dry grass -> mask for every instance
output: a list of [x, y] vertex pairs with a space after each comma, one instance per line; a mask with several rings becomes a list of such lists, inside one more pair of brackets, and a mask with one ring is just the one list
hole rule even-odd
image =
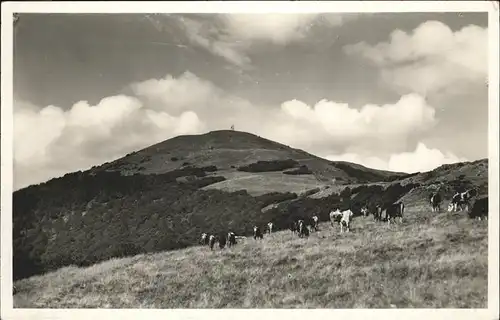
[[486, 308], [487, 301], [487, 222], [468, 220], [463, 213], [441, 213], [436, 215], [418, 208], [407, 208], [407, 217], [402, 224], [390, 225], [375, 222], [370, 218], [357, 218], [353, 223], [354, 232], [339, 234], [338, 228], [333, 229], [326, 223], [320, 225], [321, 230], [306, 239], [294, 237], [286, 231], [267, 236], [261, 241], [247, 239], [233, 248], [211, 252], [206, 247], [194, 247], [183, 250], [112, 260], [87, 268], [68, 267], [48, 274], [15, 282], [20, 292], [14, 298], [14, 307], [87, 308], [389, 308]]

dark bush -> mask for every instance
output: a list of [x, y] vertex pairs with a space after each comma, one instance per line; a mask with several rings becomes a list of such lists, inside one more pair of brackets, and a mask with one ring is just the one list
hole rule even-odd
[[284, 171], [283, 174], [294, 175], [312, 174], [313, 172], [305, 165], [303, 165], [298, 168], [293, 170]]
[[208, 172], [216, 172], [218, 170], [216, 166], [212, 165], [213, 166], [207, 166], [202, 168], [203, 171]]
[[329, 164], [347, 173], [351, 177], [355, 178], [361, 183], [365, 183], [382, 181], [386, 178], [381, 175], [371, 171], [367, 171], [355, 168], [351, 165], [346, 163], [338, 162], [333, 162]]
[[283, 202], [288, 200], [292, 200], [297, 198], [297, 194], [288, 192], [287, 193], [273, 192], [271, 193], [270, 193], [259, 196], [256, 197], [257, 201], [261, 204], [261, 208], [263, 208], [271, 204]]
[[315, 189], [311, 189], [304, 192], [301, 196], [303, 197], [307, 197], [316, 193], [320, 191], [322, 189], [318, 188], [313, 188]]
[[237, 171], [252, 172], [267, 172], [282, 171], [287, 169], [294, 168], [299, 163], [291, 158], [286, 160], [261, 161], [250, 164], [246, 166], [242, 166], [238, 167]]

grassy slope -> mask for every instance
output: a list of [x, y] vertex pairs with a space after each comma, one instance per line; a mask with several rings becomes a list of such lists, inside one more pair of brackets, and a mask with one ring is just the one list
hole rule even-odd
[[487, 222], [467, 219], [464, 213], [431, 213], [425, 207], [409, 207], [403, 225], [390, 225], [376, 223], [370, 218], [359, 217], [353, 222], [354, 231], [349, 234], [339, 234], [338, 228], [333, 229], [326, 223], [321, 225], [321, 232], [311, 234], [310, 239], [300, 239], [287, 232], [280, 232], [264, 238], [261, 243], [248, 238], [234, 248], [211, 252], [203, 247], [110, 260], [87, 268], [67, 267], [48, 274], [21, 280], [15, 283], [20, 292], [14, 298], [14, 307], [129, 308], [247, 308], [316, 308], [412, 307], [417, 308], [452, 307], [483, 308], [487, 306]]

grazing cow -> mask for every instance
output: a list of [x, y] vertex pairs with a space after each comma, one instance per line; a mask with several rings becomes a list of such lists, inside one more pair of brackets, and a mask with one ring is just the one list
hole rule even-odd
[[299, 220], [298, 223], [298, 233], [299, 237], [308, 237], [309, 235], [309, 230], [304, 221], [303, 220]]
[[404, 203], [402, 202], [398, 202], [388, 206], [386, 209], [386, 215], [388, 223], [389, 224], [392, 219], [396, 219], [398, 216], [400, 219], [401, 224], [403, 220], [404, 208]]
[[312, 223], [312, 228], [316, 231], [318, 231], [318, 226], [319, 220], [318, 215], [317, 217], [316, 215], [312, 217], [313, 225]]
[[268, 227], [268, 231], [270, 235], [274, 230], [274, 224], [271, 222], [270, 221], [267, 225]]
[[222, 234], [218, 237], [219, 247], [221, 250], [224, 249], [225, 246], [227, 242], [226, 235]]
[[452, 212], [454, 209], [454, 205], [451, 201], [448, 206], [448, 207], [447, 211], [450, 212]]
[[381, 206], [380, 205], [376, 205], [373, 209], [373, 215], [375, 220], [382, 220], [382, 211], [383, 211]]
[[205, 245], [207, 245], [209, 242], [209, 235], [206, 233], [202, 233], [200, 241], [200, 244]]
[[432, 210], [432, 212], [439, 212], [441, 209], [441, 202], [442, 200], [440, 195], [439, 192], [434, 192], [436, 193], [431, 194], [429, 199]]
[[213, 248], [215, 244], [216, 240], [217, 242], [216, 236], [212, 235], [210, 235], [209, 238], [209, 244], [210, 250], [213, 250]]
[[298, 229], [297, 221], [291, 221], [290, 224], [289, 228], [293, 235], [294, 233], [295, 235], [295, 231], [296, 233]]
[[341, 217], [342, 219], [342, 214], [339, 209], [334, 210], [336, 211], [331, 211], [329, 215], [332, 227], [336, 224], [340, 223]]
[[471, 209], [468, 213], [468, 216], [472, 219], [476, 219], [481, 220], [483, 217], [486, 221], [488, 217], [488, 196], [487, 196], [476, 199]]
[[460, 193], [458, 192], [452, 197], [451, 206], [452, 204], [451, 208], [449, 205], [448, 211], [455, 211], [455, 212], [459, 210], [468, 210], [469, 206], [469, 203], [472, 197], [476, 195], [476, 190], [472, 189]]
[[343, 228], [345, 227], [347, 232], [349, 232], [351, 228], [351, 225], [350, 220], [353, 215], [353, 212], [349, 209], [342, 212], [341, 213], [340, 225], [341, 229], [341, 233], [343, 233]]
[[361, 211], [362, 215], [366, 217], [369, 213], [369, 211], [367, 207], [365, 206], [361, 208]]
[[237, 244], [236, 240], [236, 236], [234, 232], [229, 232], [227, 236], [227, 239], [228, 247], [230, 247]]
[[258, 239], [263, 239], [263, 235], [259, 227], [258, 226], [254, 226], [253, 233], [253, 238], [255, 239], [260, 238]]

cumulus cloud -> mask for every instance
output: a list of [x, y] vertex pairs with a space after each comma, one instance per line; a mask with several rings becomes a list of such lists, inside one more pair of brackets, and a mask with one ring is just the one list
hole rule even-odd
[[450, 152], [443, 152], [434, 148], [428, 148], [424, 143], [419, 142], [414, 151], [391, 154], [389, 157], [381, 158], [373, 156], [365, 156], [358, 154], [348, 153], [337, 155], [331, 155], [324, 157], [333, 161], [345, 161], [358, 163], [368, 167], [376, 169], [410, 173], [430, 171], [441, 165], [468, 161], [468, 159], [456, 156], [456, 155]]
[[[354, 108], [345, 103], [323, 100], [312, 106], [297, 100], [286, 101], [279, 106], [255, 105], [249, 101], [225, 92], [208, 81], [199, 78], [188, 71], [178, 77], [168, 75], [162, 79], [153, 79], [131, 84], [132, 94], [112, 96], [103, 99], [94, 106], [82, 100], [69, 107], [63, 108], [56, 106], [39, 107], [16, 101], [14, 108], [14, 139], [15, 187], [21, 187], [70, 172], [89, 168], [121, 157], [126, 154], [178, 135], [203, 133], [212, 130], [228, 129], [234, 124], [237, 130], [245, 131], [320, 155], [353, 153], [360, 154], [359, 149], [374, 157], [397, 153], [404, 157], [410, 141], [436, 124], [435, 110], [424, 98], [416, 94], [405, 95], [393, 103], [384, 105], [366, 105], [359, 109]], [[400, 163], [400, 159], [407, 163], [412, 163], [407, 158], [395, 158], [395, 163]], [[426, 149], [417, 149], [418, 155], [425, 156]], [[363, 163], [364, 158], [356, 162]]]
[[165, 111], [146, 108], [143, 102], [134, 97], [122, 96], [113, 96], [102, 99], [96, 106], [91, 106], [85, 101], [78, 102], [67, 110], [54, 106], [40, 108], [31, 106], [28, 109], [24, 103], [14, 103], [14, 156], [15, 186], [20, 187], [43, 181], [55, 176], [95, 165], [118, 158], [132, 151], [177, 135], [203, 132], [204, 125], [195, 112], [187, 110], [174, 117]]
[[222, 16], [221, 19], [224, 22], [228, 32], [231, 36], [237, 39], [252, 40], [259, 40], [266, 41], [277, 44], [285, 44], [291, 41], [298, 40], [304, 37], [311, 27], [311, 22], [318, 17], [316, 14], [232, 14]]
[[466, 26], [459, 30], [454, 32], [446, 25], [438, 21], [427, 21], [420, 25], [410, 33], [399, 30], [392, 31], [389, 41], [371, 45], [365, 42], [345, 46], [344, 50], [347, 54], [360, 56], [370, 61], [381, 68], [381, 75], [384, 80], [398, 89], [409, 90], [425, 95], [445, 90], [453, 92], [456, 87], [462, 89], [472, 83], [480, 83], [485, 84], [488, 72], [488, 29], [473, 25]]
[[195, 16], [179, 16], [169, 15], [169, 18], [174, 19], [184, 30], [187, 37], [192, 43], [201, 47], [215, 55], [222, 57], [232, 64], [242, 68], [250, 68], [251, 61], [247, 52], [251, 45], [256, 42], [284, 45], [288, 43], [303, 40], [315, 27], [336, 27], [341, 25], [345, 22], [357, 18], [357, 14], [318, 13], [304, 14], [279, 14], [222, 14], [214, 15], [209, 18], [205, 16], [196, 18]]
[[279, 141], [285, 141], [310, 150], [324, 151], [329, 148], [338, 150], [353, 149], [357, 148], [377, 152], [387, 152], [405, 150], [409, 137], [418, 135], [435, 125], [435, 109], [431, 106], [420, 96], [416, 94], [410, 94], [402, 97], [393, 104], [379, 105], [369, 104], [357, 109], [351, 107], [347, 104], [324, 100], [319, 101], [316, 105], [310, 106], [300, 101], [294, 100], [288, 101], [282, 104], [277, 116], [281, 120], [266, 134]]

